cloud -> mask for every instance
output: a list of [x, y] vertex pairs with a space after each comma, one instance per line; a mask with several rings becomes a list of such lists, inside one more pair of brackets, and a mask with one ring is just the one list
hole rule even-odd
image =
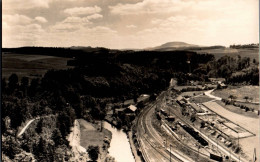
[[17, 0], [4, 0], [3, 2], [2, 0], [3, 10], [22, 10], [34, 8], [49, 8], [49, 2], [50, 4], [51, 0], [27, 0], [23, 1]]
[[49, 22], [43, 17], [38, 16], [34, 18], [36, 19], [35, 20], [41, 23], [44, 23]]
[[98, 13], [102, 11], [102, 9], [100, 7], [96, 6], [92, 7], [77, 7], [65, 9], [64, 12], [68, 14], [73, 16], [88, 15]]
[[[56, 30], [56, 31], [49, 32], [43, 35], [42, 36], [40, 40], [39, 38], [37, 43], [43, 46], [59, 46], [63, 47], [76, 46], [91, 46], [95, 47], [96, 46], [111, 47], [112, 44], [115, 44], [115, 42], [111, 40], [110, 42], [111, 37], [112, 38], [116, 38], [118, 33], [114, 30], [108, 27], [104, 26], [88, 27], [90, 26], [83, 26], [78, 29], [70, 32], [60, 32]], [[63, 30], [66, 27], [62, 26]], [[67, 26], [68, 29], [71, 26]]]
[[37, 44], [37, 42], [40, 38], [46, 32], [42, 29], [41, 25], [37, 24], [18, 25], [10, 25], [4, 22], [3, 23], [3, 28], [2, 33], [3, 31], [3, 38], [2, 36], [3, 42], [3, 46], [8, 47], [13, 47], [28, 46], [32, 46]]
[[169, 13], [173, 12], [180, 11], [184, 8], [189, 6], [193, 3], [192, 2], [177, 0], [159, 0], [161, 1], [155, 0], [142, 0], [144, 1], [133, 4], [124, 4], [120, 3], [114, 6], [109, 6], [110, 10], [112, 14], [127, 15], [149, 14], [164, 13]]
[[51, 27], [51, 30], [55, 32], [55, 31], [66, 32], [74, 31], [79, 29], [80, 27], [81, 26], [76, 26], [72, 24], [68, 23], [59, 23], [55, 24], [55, 25]]
[[103, 16], [99, 14], [94, 14], [92, 15], [83, 17], [73, 16], [68, 17], [62, 21], [61, 22], [57, 22], [54, 26], [51, 27], [52, 30], [56, 30], [65, 32], [66, 31], [71, 32], [77, 30], [81, 29], [79, 28], [83, 28], [87, 25], [93, 24], [90, 20], [102, 18]]
[[3, 22], [5, 22], [9, 24], [15, 25], [18, 24], [23, 25], [31, 23], [31, 22], [34, 20], [24, 15], [14, 14], [16, 15], [3, 15]]
[[135, 25], [128, 25], [125, 27], [130, 28], [137, 28], [137, 26]]
[[103, 15], [99, 14], [92, 14], [94, 15], [87, 16], [88, 21], [89, 20], [96, 19], [103, 18]]
[[67, 17], [66, 19], [62, 21], [62, 23], [66, 23], [77, 24], [90, 24], [91, 23], [87, 17], [82, 17], [84, 18], [72, 16], [71, 17]]

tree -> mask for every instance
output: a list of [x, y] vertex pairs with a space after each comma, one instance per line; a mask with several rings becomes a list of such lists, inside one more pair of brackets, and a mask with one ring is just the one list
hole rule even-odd
[[37, 125], [36, 129], [35, 129], [38, 134], [40, 134], [42, 131], [43, 123], [43, 119], [40, 119], [37, 124]]
[[26, 97], [27, 95], [27, 90], [29, 83], [29, 78], [27, 77], [22, 77], [21, 82], [21, 87], [20, 85], [21, 89], [25, 95]]
[[100, 152], [99, 151], [99, 146], [94, 146], [90, 145], [87, 150], [88, 153], [90, 158], [91, 158], [92, 161], [96, 161], [98, 158]]
[[61, 133], [59, 130], [59, 129], [56, 128], [53, 132], [52, 135], [51, 139], [52, 137], [52, 139], [55, 143], [55, 145], [56, 147], [63, 144], [63, 141]]
[[243, 98], [247, 101], [245, 102], [248, 102], [249, 97], [247, 96], [246, 96]]
[[30, 94], [31, 96], [35, 95], [38, 89], [39, 85], [39, 78], [35, 78], [37, 79], [32, 79], [30, 86]]
[[236, 96], [232, 95], [231, 94], [228, 98], [232, 99], [230, 100], [232, 101], [237, 98]]
[[8, 81], [8, 86], [12, 94], [12, 92], [13, 92], [16, 87], [17, 89], [18, 83], [18, 76], [16, 74], [12, 74], [8, 79], [9, 83]]
[[28, 87], [29, 83], [29, 78], [27, 77], [22, 77], [21, 82], [21, 86], [26, 87]]
[[1, 84], [2, 92], [5, 92], [6, 90], [6, 84], [7, 86], [6, 80], [7, 79], [3, 78]]

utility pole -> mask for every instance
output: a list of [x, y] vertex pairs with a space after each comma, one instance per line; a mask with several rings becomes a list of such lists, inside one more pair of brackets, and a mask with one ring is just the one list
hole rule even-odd
[[198, 157], [197, 158], [198, 162], [199, 162], [199, 152], [200, 154], [199, 149], [200, 149], [200, 145], [198, 145]]
[[257, 159], [256, 154], [256, 148], [254, 148], [253, 161], [254, 162], [256, 162]]
[[172, 145], [170, 143], [170, 162], [171, 162], [171, 149]]
[[[238, 137], [238, 149], [239, 147], [239, 133], [237, 131]], [[240, 154], [239, 156], [239, 162], [240, 162]]]

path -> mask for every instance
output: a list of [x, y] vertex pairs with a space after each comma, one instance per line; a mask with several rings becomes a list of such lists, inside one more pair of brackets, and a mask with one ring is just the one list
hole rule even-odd
[[211, 89], [213, 90], [206, 91], [205, 94], [206, 95], [211, 98], [214, 98], [216, 100], [222, 100], [222, 98], [215, 96], [211, 94], [215, 89]]
[[31, 119], [22, 129], [21, 132], [16, 136], [18, 137], [22, 135], [28, 127], [35, 119]]

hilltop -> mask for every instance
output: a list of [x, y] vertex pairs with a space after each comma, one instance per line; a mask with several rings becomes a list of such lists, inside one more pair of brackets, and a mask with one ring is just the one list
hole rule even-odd
[[145, 49], [148, 50], [153, 51], [151, 50], [158, 51], [165, 51], [182, 50], [193, 50], [210, 49], [217, 49], [226, 48], [223, 46], [203, 46], [199, 45], [191, 44], [185, 42], [181, 42], [175, 41], [177, 42], [168, 42], [163, 44], [159, 46], [148, 48]]

